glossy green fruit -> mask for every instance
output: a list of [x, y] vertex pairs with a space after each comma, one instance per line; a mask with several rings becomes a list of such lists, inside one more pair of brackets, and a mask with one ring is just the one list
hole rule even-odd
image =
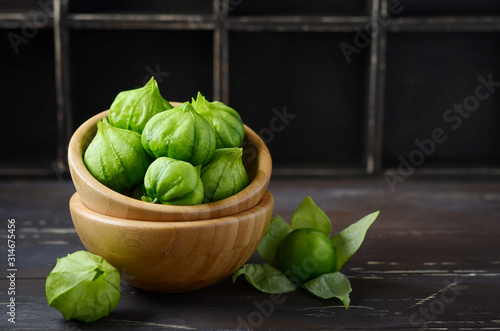
[[191, 103], [196, 111], [207, 119], [215, 132], [216, 140], [216, 148], [238, 147], [242, 144], [244, 137], [244, 128], [242, 120], [237, 111], [221, 102], [217, 101], [209, 102], [199, 91], [196, 100], [193, 98]]
[[141, 134], [147, 122], [155, 115], [165, 110], [173, 108], [171, 104], [161, 96], [156, 80], [152, 77], [144, 87], [121, 92], [117, 95], [110, 108], [109, 122], [116, 127], [131, 130]]
[[289, 279], [296, 283], [303, 283], [313, 279], [323, 274], [333, 272], [336, 266], [336, 252], [331, 240], [325, 233], [319, 230], [311, 228], [299, 228], [288, 234], [281, 242], [278, 248], [278, 260], [282, 270]]
[[58, 259], [55, 267], [48, 276], [46, 280], [46, 297], [49, 305], [59, 310], [63, 315], [66, 320], [74, 319], [86, 322], [92, 322], [104, 316], [108, 316], [117, 304], [121, 297], [120, 280], [120, 274], [118, 270], [101, 257], [85, 251], [79, 251]]
[[144, 129], [141, 140], [144, 149], [153, 157], [158, 158], [163, 156], [185, 161], [195, 165], [206, 164], [211, 160], [215, 150], [216, 144], [214, 131], [206, 119], [197, 113], [190, 104], [186, 102], [174, 108], [156, 115], [147, 123]]
[[144, 187], [146, 195], [141, 199], [144, 201], [158, 202], [163, 204], [176, 205], [193, 205], [200, 204], [203, 199], [203, 185], [200, 176], [200, 170], [201, 166], [194, 167], [190, 163], [166, 157], [160, 157], [151, 163], [144, 178]]
[[248, 184], [248, 177], [245, 169], [242, 163], [242, 148], [224, 148], [216, 150], [210, 163], [204, 166], [201, 171], [201, 178], [204, 188], [204, 197], [203, 202], [206, 203], [212, 202], [224, 199], [237, 193], [244, 189]]
[[89, 171], [95, 178], [108, 187], [118, 192], [122, 193], [137, 184], [141, 183], [148, 167], [152, 160], [141, 145], [141, 135], [136, 132], [111, 126], [105, 118], [97, 123], [97, 132], [84, 154], [84, 163]]

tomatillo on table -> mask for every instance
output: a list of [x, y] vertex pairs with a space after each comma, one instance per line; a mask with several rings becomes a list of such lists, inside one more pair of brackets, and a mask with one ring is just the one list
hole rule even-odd
[[66, 320], [74, 319], [89, 323], [109, 315], [117, 305], [121, 297], [120, 276], [120, 272], [102, 257], [85, 251], [79, 251], [57, 259], [56, 265], [46, 279], [46, 296], [48, 304], [61, 312]]
[[245, 264], [233, 274], [233, 283], [239, 276], [244, 275], [246, 280], [257, 289], [265, 293], [275, 294], [292, 292], [300, 287], [320, 298], [324, 299], [337, 298], [341, 300], [345, 308], [349, 307], [352, 288], [348, 277], [341, 272], [343, 266], [361, 246], [368, 229], [377, 218], [379, 211], [367, 215], [330, 238], [332, 231], [332, 225], [330, 220], [323, 210], [316, 205], [310, 196], [306, 196], [293, 214], [289, 225], [279, 214], [271, 219], [265, 235], [257, 249], [260, 256], [264, 259], [265, 263], [249, 263]]
[[318, 229], [310, 228], [298, 228], [290, 233], [283, 239], [278, 248], [277, 254], [279, 263], [284, 274], [295, 283], [303, 283], [313, 279], [323, 274], [333, 272], [336, 266], [336, 252], [331, 240], [328, 235]]

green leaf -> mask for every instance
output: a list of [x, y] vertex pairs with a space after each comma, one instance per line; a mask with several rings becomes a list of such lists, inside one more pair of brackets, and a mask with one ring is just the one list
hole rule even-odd
[[291, 222], [291, 226], [292, 230], [299, 228], [314, 228], [324, 232], [329, 236], [332, 230], [331, 222], [327, 215], [315, 204], [310, 196], [307, 196], [299, 206], [295, 212], [292, 216]]
[[298, 285], [292, 282], [279, 270], [268, 264], [246, 264], [233, 274], [233, 283], [235, 282], [237, 277], [241, 275], [245, 275], [246, 280], [257, 289], [265, 293], [286, 293], [294, 291]]
[[264, 237], [258, 247], [257, 250], [260, 256], [267, 262], [273, 266], [278, 267], [277, 254], [277, 250], [279, 245], [286, 235], [291, 232], [290, 226], [282, 217], [278, 215], [271, 220], [266, 233]]
[[343, 274], [339, 272], [334, 272], [321, 275], [308, 282], [302, 284], [302, 287], [309, 291], [311, 293], [321, 298], [325, 299], [329, 299], [335, 297], [340, 299], [343, 303], [346, 309], [349, 307], [350, 301], [349, 294], [352, 290], [350, 282], [348, 278]]
[[339, 271], [342, 267], [360, 247], [364, 239], [367, 230], [375, 220], [380, 212], [378, 211], [366, 216], [348, 227], [333, 237], [332, 242], [336, 249], [337, 261], [337, 265], [335, 271]]

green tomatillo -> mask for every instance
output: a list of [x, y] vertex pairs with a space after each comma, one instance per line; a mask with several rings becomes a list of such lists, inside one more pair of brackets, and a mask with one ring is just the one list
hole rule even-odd
[[84, 154], [84, 164], [91, 174], [100, 182], [110, 188], [118, 192], [122, 193], [137, 184], [142, 182], [145, 173], [151, 161], [150, 157], [143, 148], [141, 142], [141, 135], [136, 132], [111, 126], [105, 118], [97, 123], [97, 132]]
[[144, 201], [149, 201], [154, 203], [158, 202], [163, 204], [176, 205], [193, 205], [200, 204], [203, 199], [203, 185], [200, 176], [200, 171], [201, 165], [196, 167], [187, 162], [166, 157], [160, 157], [153, 162], [148, 169], [144, 178], [144, 188], [146, 195], [141, 199]]
[[296, 283], [303, 283], [313, 279], [320, 275], [333, 272], [336, 266], [336, 252], [331, 240], [328, 235], [318, 229], [310, 228], [298, 228], [290, 233], [283, 239], [279, 245], [277, 253], [278, 260], [282, 270], [287, 277]]
[[174, 108], [156, 115], [147, 123], [142, 134], [141, 141], [143, 146], [147, 153], [153, 157], [158, 158], [164, 156], [188, 162], [195, 166], [207, 164], [211, 160], [215, 150], [216, 144], [214, 131], [207, 120], [196, 112], [190, 104], [186, 102]]
[[244, 189], [248, 184], [248, 177], [245, 169], [242, 163], [242, 148], [222, 148], [216, 150], [212, 159], [209, 164], [205, 165], [201, 170], [201, 178], [204, 188], [204, 197], [203, 202], [208, 203], [224, 199], [237, 193]]
[[56, 266], [48, 276], [46, 280], [46, 297], [49, 305], [55, 308], [61, 312], [66, 320], [74, 319], [85, 322], [92, 322], [102, 317], [108, 316], [116, 306], [121, 297], [120, 280], [120, 274], [118, 270], [110, 264], [103, 258], [85, 251], [79, 251], [57, 260]]
[[242, 120], [238, 112], [234, 109], [218, 101], [209, 102], [199, 91], [196, 100], [192, 98], [191, 104], [197, 112], [206, 118], [214, 130], [216, 138], [216, 148], [238, 147], [242, 144], [244, 136], [244, 128]]
[[245, 264], [233, 274], [233, 283], [239, 276], [244, 275], [245, 279], [257, 289], [266, 293], [287, 293], [293, 291], [299, 287], [322, 299], [337, 298], [341, 300], [345, 308], [349, 308], [352, 288], [348, 277], [341, 272], [343, 266], [361, 246], [368, 229], [376, 219], [379, 211], [367, 215], [330, 238], [332, 230], [332, 224], [327, 214], [315, 204], [311, 197], [306, 196], [293, 214], [289, 225], [283, 218], [278, 215], [271, 219], [265, 235], [258, 247], [257, 251], [266, 263], [261, 264], [253, 263]]
[[109, 120], [112, 125], [116, 127], [131, 130], [141, 134], [147, 122], [155, 115], [165, 110], [173, 108], [171, 104], [161, 96], [156, 80], [152, 77], [145, 86], [133, 90], [123, 91], [118, 94], [110, 107], [110, 111]]

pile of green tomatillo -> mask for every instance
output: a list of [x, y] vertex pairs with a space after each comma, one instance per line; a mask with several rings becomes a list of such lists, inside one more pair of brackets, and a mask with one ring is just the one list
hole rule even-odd
[[221, 200], [237, 193], [248, 185], [248, 177], [242, 162], [244, 128], [242, 120], [237, 111], [219, 101], [209, 102], [199, 91], [197, 97], [174, 108], [170, 103], [161, 96], [157, 83], [153, 76], [144, 87], [121, 92], [117, 95], [110, 108], [109, 117], [97, 122], [97, 132], [84, 154], [84, 164], [91, 174], [104, 185], [118, 192], [148, 202], [176, 205], [193, 205]]

